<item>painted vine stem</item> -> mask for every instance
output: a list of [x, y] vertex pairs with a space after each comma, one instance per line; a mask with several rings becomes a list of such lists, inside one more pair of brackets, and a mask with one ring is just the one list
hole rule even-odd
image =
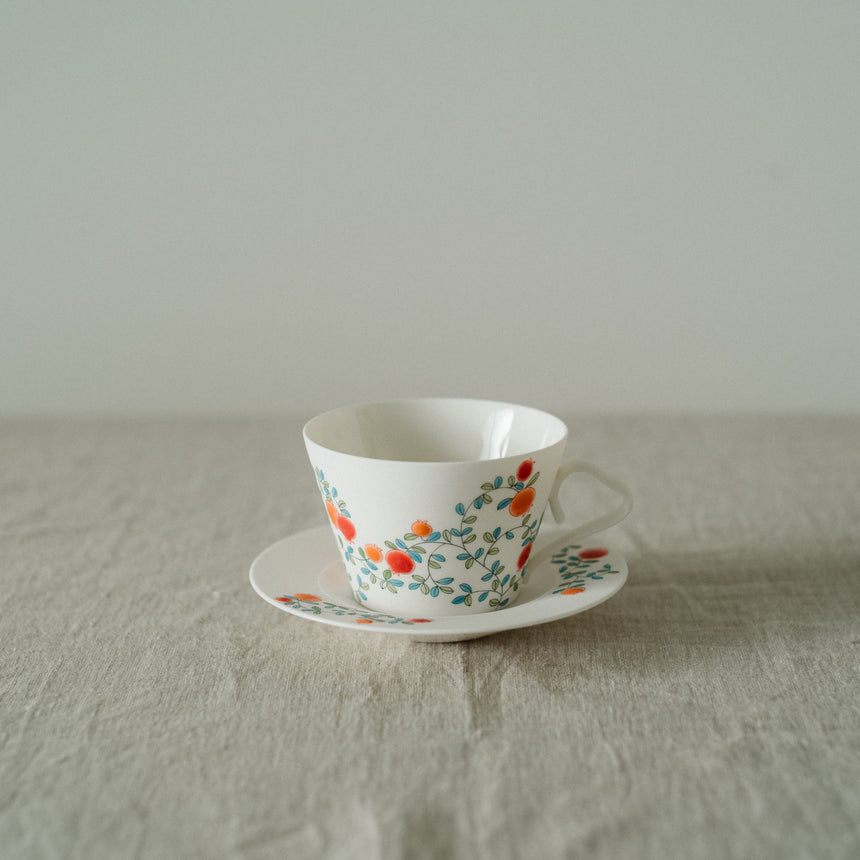
[[569, 595], [584, 592], [589, 582], [602, 580], [605, 576], [620, 573], [610, 564], [599, 561], [610, 553], [608, 549], [601, 547], [595, 547], [584, 549], [577, 545], [572, 545], [553, 554], [551, 563], [557, 566], [561, 579], [551, 593]]
[[[467, 505], [458, 502], [453, 509], [460, 518], [458, 526], [439, 530], [432, 529], [426, 521], [416, 520], [402, 537], [384, 541], [387, 551], [375, 545], [352, 546], [355, 530], [347, 506], [319, 469], [317, 476], [330, 518], [335, 526], [346, 561], [357, 567], [356, 580], [358, 597], [367, 600], [366, 593], [374, 586], [396, 593], [404, 587], [434, 597], [450, 596], [452, 604], [470, 605], [487, 600], [492, 608], [503, 608], [519, 588], [523, 571], [542, 520], [529, 513], [535, 494], [534, 486], [540, 475], [539, 471], [532, 474], [532, 460], [525, 460], [506, 480], [500, 475], [482, 485], [480, 493]], [[488, 585], [484, 588], [473, 588], [469, 583], [460, 583], [454, 588], [454, 577], [442, 575], [442, 565], [450, 561], [450, 549], [467, 570], [477, 565], [485, 570], [480, 580]], [[494, 504], [497, 511], [506, 511], [519, 521], [509, 527], [498, 526], [479, 535], [474, 528], [479, 516], [478, 512]], [[522, 542], [516, 572], [509, 572], [496, 556], [501, 542], [515, 540]], [[412, 575], [408, 581], [401, 577]]]

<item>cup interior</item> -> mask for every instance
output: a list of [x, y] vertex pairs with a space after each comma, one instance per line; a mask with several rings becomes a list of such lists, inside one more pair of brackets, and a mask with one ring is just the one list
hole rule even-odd
[[462, 462], [494, 459], [528, 454], [552, 446], [566, 437], [567, 429], [564, 423], [553, 415], [527, 406], [491, 401], [450, 398], [429, 398], [381, 402], [340, 407], [313, 418], [304, 428], [305, 438], [324, 448], [351, 455], [374, 459], [419, 462]]

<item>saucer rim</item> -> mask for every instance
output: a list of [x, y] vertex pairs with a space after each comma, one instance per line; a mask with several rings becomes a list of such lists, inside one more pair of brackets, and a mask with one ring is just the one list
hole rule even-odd
[[[358, 624], [348, 617], [319, 615], [298, 610], [278, 600], [259, 581], [267, 563], [289, 544], [299, 544], [305, 551], [318, 549], [321, 555], [330, 544], [330, 530], [326, 525], [299, 531], [278, 540], [260, 552], [250, 565], [249, 578], [254, 591], [269, 604], [294, 616], [355, 631], [405, 636], [421, 641], [457, 641], [556, 621], [592, 609], [615, 595], [625, 584], [628, 577], [628, 567], [623, 554], [607, 545], [613, 564], [619, 571], [611, 580], [602, 581], [584, 600], [571, 600], [574, 596], [551, 593], [552, 584], [548, 584], [547, 590], [526, 601], [496, 611], [470, 614], [441, 616], [429, 620], [433, 626], [418, 624], [411, 626], [399, 624]], [[314, 577], [313, 589], [317, 590], [319, 577], [338, 557], [331, 546], [332, 560], [322, 560], [316, 572], [306, 574]], [[535, 614], [535, 607], [539, 604], [551, 611]], [[353, 601], [355, 608], [371, 612], [369, 608]], [[379, 611], [380, 615], [394, 615], [389, 612]], [[549, 567], [548, 560], [538, 568]]]

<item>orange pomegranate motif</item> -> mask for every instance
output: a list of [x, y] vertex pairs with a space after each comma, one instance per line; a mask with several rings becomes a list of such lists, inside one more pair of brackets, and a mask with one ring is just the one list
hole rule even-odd
[[534, 502], [536, 494], [534, 487], [526, 487], [516, 493], [508, 507], [509, 512], [514, 518], [519, 518], [525, 515], [530, 509]]
[[425, 521], [421, 520], [417, 520], [412, 524], [411, 529], [412, 533], [419, 537], [423, 538], [429, 536], [433, 531], [432, 527]]
[[337, 508], [332, 501], [326, 501], [325, 504], [326, 510], [330, 520], [334, 524], [336, 524], [336, 521], [339, 514]]
[[374, 544], [367, 544], [364, 548], [367, 558], [371, 561], [376, 563], [382, 561], [383, 554], [381, 548]]

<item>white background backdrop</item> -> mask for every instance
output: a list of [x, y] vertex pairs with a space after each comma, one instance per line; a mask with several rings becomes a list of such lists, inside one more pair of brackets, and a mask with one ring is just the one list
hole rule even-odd
[[852, 2], [446, 2], [13, 2], [4, 4], [0, 30], [1, 188], [0, 200], [0, 410], [7, 412], [317, 410], [340, 402], [410, 394], [487, 395], [558, 409], [654, 410], [859, 409], [860, 402], [860, 4]]

